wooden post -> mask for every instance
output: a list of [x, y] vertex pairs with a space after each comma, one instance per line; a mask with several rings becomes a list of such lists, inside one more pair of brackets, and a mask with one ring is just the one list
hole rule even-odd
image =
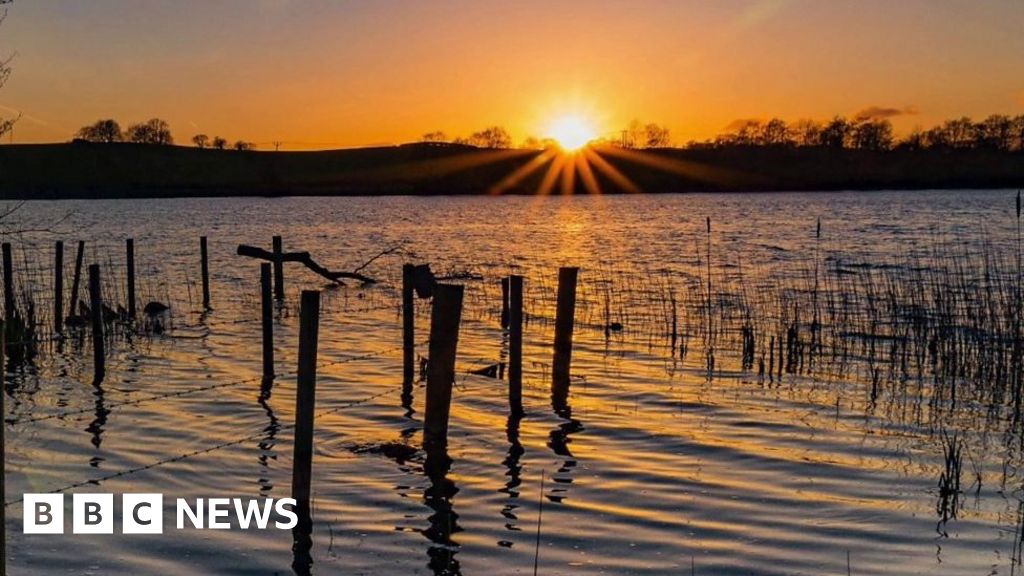
[[105, 348], [101, 289], [100, 268], [98, 264], [91, 264], [89, 268], [89, 287], [94, 356], [94, 374], [95, 382], [101, 381], [105, 374]]
[[412, 263], [403, 265], [402, 284], [403, 343], [403, 384], [409, 386], [414, 381], [415, 375], [414, 363], [415, 359], [415, 326], [414, 281], [415, 267]]
[[283, 261], [281, 256], [283, 252], [283, 242], [281, 236], [273, 236], [274, 272], [274, 277], [275, 299], [279, 301], [284, 300], [284, 286]]
[[570, 372], [574, 323], [578, 269], [574, 267], [564, 267], [559, 269], [555, 327], [553, 371], [553, 390], [559, 398], [568, 395], [570, 379]]
[[510, 281], [508, 276], [501, 279], [502, 299], [501, 326], [503, 329], [508, 328], [510, 319], [509, 314], [510, 301], [509, 290], [510, 290], [509, 283]]
[[84, 241], [79, 241], [77, 251], [75, 269], [73, 280], [71, 298], [69, 302], [69, 315], [78, 317], [79, 312], [79, 301], [78, 297], [80, 285], [81, 272], [84, 258]]
[[2, 250], [3, 284], [4, 312], [5, 318], [9, 323], [16, 315], [13, 279], [13, 266], [10, 243], [4, 242], [0, 248]]
[[64, 287], [63, 266], [63, 242], [58, 240], [55, 245], [54, 291], [54, 330], [56, 335], [62, 333], [64, 315], [63, 296]]
[[432, 307], [424, 427], [424, 443], [428, 445], [441, 446], [446, 445], [452, 388], [455, 378], [455, 367], [459, 326], [461, 317], [464, 289], [462, 285], [449, 285], [439, 284], [436, 288]]
[[[4, 320], [0, 320], [0, 502], [6, 503], [6, 489], [5, 472], [6, 452], [5, 441], [6, 419], [6, 362], [5, 353], [6, 345]], [[0, 508], [0, 576], [6, 576], [6, 505]]]
[[200, 239], [201, 263], [202, 292], [203, 298], [203, 306], [204, 310], [211, 310], [210, 301], [209, 276], [208, 258], [207, 237], [203, 235]]
[[126, 263], [128, 310], [128, 318], [134, 320], [136, 315], [135, 272], [134, 241], [131, 237], [126, 240]]
[[517, 417], [523, 413], [522, 403], [522, 340], [523, 318], [523, 276], [514, 275], [509, 278], [509, 400], [511, 413]]
[[273, 316], [273, 304], [271, 290], [271, 263], [261, 263], [260, 268], [262, 336], [263, 377], [266, 379], [273, 378], [274, 374]]
[[318, 291], [304, 290], [301, 295], [298, 364], [296, 403], [296, 424], [294, 438], [292, 496], [296, 501], [296, 511], [300, 519], [308, 519], [310, 510], [310, 492], [313, 445], [316, 372], [320, 302], [320, 295]]

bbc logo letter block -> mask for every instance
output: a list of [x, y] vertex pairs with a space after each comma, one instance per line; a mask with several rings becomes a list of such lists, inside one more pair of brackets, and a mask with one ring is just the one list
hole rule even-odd
[[[73, 534], [114, 534], [115, 521], [114, 495], [109, 493], [77, 493], [72, 496], [71, 520]], [[121, 504], [121, 534], [163, 534], [163, 496], [159, 494], [123, 494]], [[64, 516], [64, 494], [24, 494], [24, 534], [63, 534], [65, 529]]]

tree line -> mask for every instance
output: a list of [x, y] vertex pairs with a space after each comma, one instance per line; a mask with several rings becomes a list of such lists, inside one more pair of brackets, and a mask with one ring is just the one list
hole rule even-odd
[[742, 146], [765, 147], [814, 147], [869, 150], [982, 149], [1007, 152], [1024, 150], [1024, 115], [1012, 116], [996, 114], [977, 122], [968, 117], [947, 120], [928, 129], [916, 128], [904, 137], [896, 136], [890, 121], [884, 118], [856, 117], [850, 119], [840, 116], [824, 122], [801, 120], [791, 123], [778, 118], [766, 120], [747, 120], [734, 123], [733, 129], [710, 140], [689, 143], [688, 147], [723, 147]]
[[[124, 131], [115, 119], [103, 119], [82, 128], [76, 133], [75, 140], [97, 143], [107, 143], [128, 142], [142, 144], [165, 145], [174, 145], [174, 139], [168, 123], [160, 118], [153, 118], [143, 122], [131, 125]], [[197, 134], [191, 138], [192, 144], [199, 148], [209, 148], [222, 150], [230, 148], [228, 140], [219, 136], [211, 137], [205, 134]], [[248, 141], [239, 140], [230, 145], [231, 149], [242, 151], [255, 149], [254, 145]]]

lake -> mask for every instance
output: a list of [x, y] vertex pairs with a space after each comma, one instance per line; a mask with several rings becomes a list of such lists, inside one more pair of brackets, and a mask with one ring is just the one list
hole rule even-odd
[[[26, 231], [11, 235], [19, 294], [35, 294], [36, 318], [49, 327], [54, 240], [64, 239], [68, 291], [77, 240], [86, 240], [86, 263], [100, 263], [109, 303], [124, 305], [124, 239], [134, 238], [139, 301], [170, 304], [169, 328], [161, 334], [122, 333], [108, 343], [107, 378], [93, 387], [91, 342], [71, 329], [63, 340], [45, 340], [33, 357], [9, 364], [6, 378], [8, 567], [13, 574], [292, 573], [292, 533], [278, 530], [170, 530], [162, 536], [29, 536], [21, 534], [22, 492], [162, 492], [166, 518], [174, 519], [174, 498], [290, 496], [299, 290], [323, 287], [313, 465], [312, 571], [325, 574], [531, 574], [536, 557], [540, 574], [847, 574], [1009, 574], [1019, 562], [1021, 431], [1012, 414], [1012, 393], [993, 392], [1020, 375], [984, 366], [1020, 367], [1019, 360], [985, 355], [1012, 346], [988, 331], [1009, 330], [1018, 254], [1014, 191], [958, 191], [528, 197], [253, 198], [27, 202], [4, 225]], [[466, 287], [448, 451], [453, 464], [442, 487], [426, 476], [421, 450], [424, 384], [402, 399], [401, 265], [424, 263]], [[273, 234], [282, 234], [286, 251], [306, 251], [330, 269], [349, 270], [392, 248], [360, 270], [379, 283], [333, 287], [297, 264], [286, 264], [286, 301], [277, 309], [274, 331], [278, 376], [271, 385], [261, 385], [258, 261], [235, 255], [239, 243], [269, 248]], [[501, 329], [501, 276], [525, 276], [524, 418], [508, 418], [507, 381], [470, 373], [505, 361], [508, 335]], [[568, 406], [553, 406], [550, 390], [555, 287], [559, 266], [579, 266], [579, 298]], [[209, 236], [212, 311], [200, 309], [199, 236]], [[942, 488], [949, 446], [963, 447], [959, 489]], [[417, 299], [417, 354], [426, 356], [430, 301]], [[959, 296], [952, 311], [944, 297], [950, 270]]]

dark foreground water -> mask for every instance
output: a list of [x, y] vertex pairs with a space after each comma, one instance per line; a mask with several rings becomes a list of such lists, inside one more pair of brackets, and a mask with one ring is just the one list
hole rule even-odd
[[[290, 489], [298, 289], [323, 287], [321, 278], [288, 264], [288, 297], [275, 327], [279, 379], [261, 388], [257, 263], [234, 255], [239, 242], [269, 247], [272, 234], [284, 235], [286, 250], [307, 250], [330, 268], [353, 269], [383, 249], [403, 247], [364, 268], [380, 285], [326, 290], [321, 324], [314, 463], [313, 572], [328, 574], [532, 574], [541, 501], [539, 574], [847, 574], [879, 574], [1011, 574], [1019, 519], [1018, 437], [974, 411], [947, 411], [941, 429], [959, 432], [967, 447], [956, 518], [944, 512], [937, 481], [944, 468], [937, 418], [899, 393], [934, 385], [910, 372], [879, 396], [861, 357], [769, 378], [743, 363], [733, 338], [722, 336], [710, 370], [702, 321], [693, 319], [709, 279], [722, 325], [739, 300], [769, 302], [757, 295], [805, 289], [814, 265], [855, 280], [941, 248], [976, 264], [987, 254], [1011, 263], [1017, 251], [1012, 191], [950, 192], [511, 198], [208, 199], [27, 203], [6, 226], [35, 229], [56, 224], [56, 231], [11, 235], [21, 290], [49, 294], [54, 239], [64, 239], [69, 276], [77, 239], [87, 240], [86, 263], [101, 263], [111, 304], [124, 303], [124, 238], [135, 238], [140, 300], [171, 303], [173, 327], [164, 334], [120, 337], [109, 344], [108, 375], [100, 387], [91, 385], [91, 343], [76, 335], [44, 345], [33, 359], [9, 367], [6, 379], [8, 566], [11, 574], [290, 574], [293, 560], [291, 532], [275, 530], [170, 530], [162, 536], [28, 536], [21, 534], [22, 492], [162, 492], [172, 528], [175, 497], [288, 497]], [[424, 390], [418, 385], [406, 407], [401, 396], [401, 321], [395, 288], [404, 261], [429, 262], [438, 273], [470, 274], [460, 342], [450, 439], [451, 470], [442, 489], [445, 505], [432, 498], [419, 447]], [[503, 360], [506, 341], [499, 324], [499, 278], [511, 272], [527, 276], [524, 419], [509, 421], [504, 381], [466, 373]], [[549, 391], [552, 301], [558, 266], [580, 266], [580, 304], [569, 406], [553, 409]], [[213, 311], [200, 314], [198, 236], [210, 237]], [[430, 306], [419, 300], [417, 343], [425, 342]], [[670, 298], [678, 298], [678, 342], [671, 342]], [[46, 324], [50, 302], [39, 296], [37, 315]], [[756, 334], [759, 359], [772, 332]], [[624, 331], [605, 334], [607, 320], [622, 322]], [[706, 221], [712, 219], [709, 273]]]

